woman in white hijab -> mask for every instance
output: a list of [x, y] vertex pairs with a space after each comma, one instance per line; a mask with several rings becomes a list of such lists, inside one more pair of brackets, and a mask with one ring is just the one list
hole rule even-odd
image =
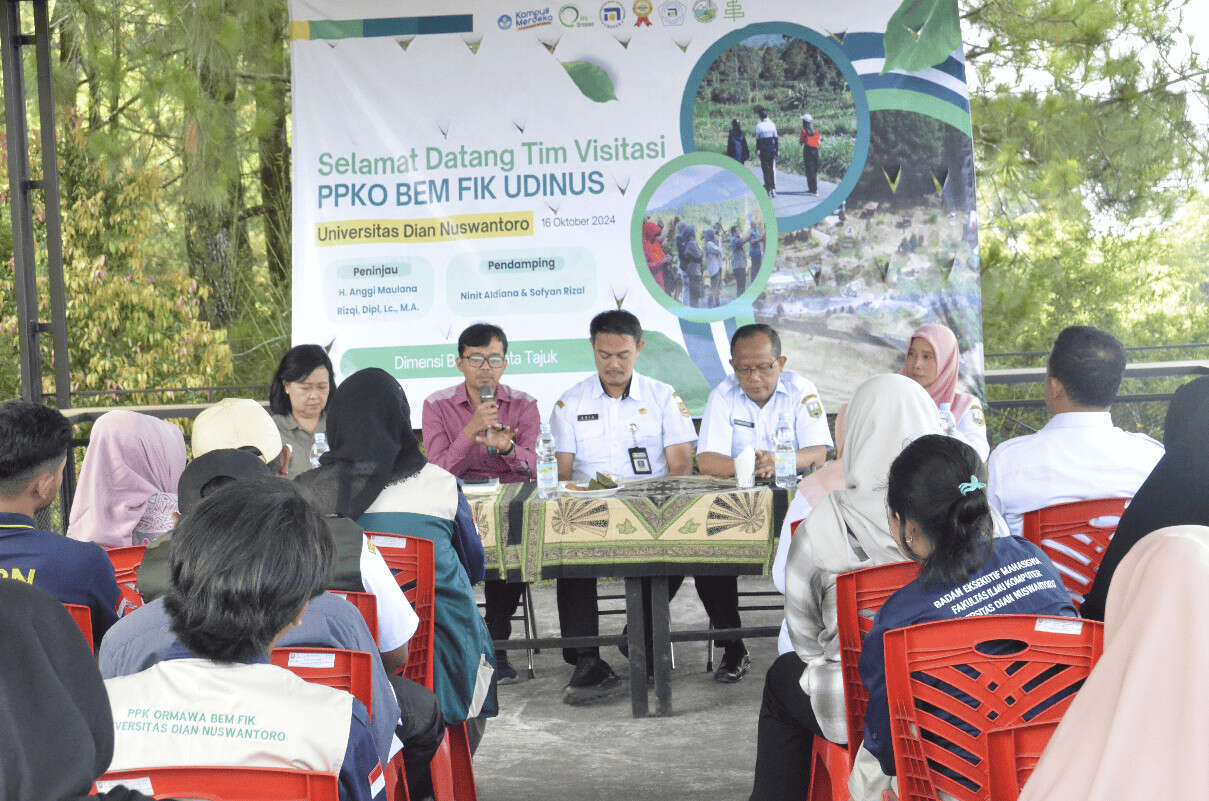
[[786, 566], [786, 621], [794, 651], [781, 655], [768, 671], [759, 722], [753, 801], [803, 798], [809, 786], [812, 739], [815, 733], [839, 744], [847, 741], [843, 688], [836, 623], [835, 580], [840, 573], [905, 559], [889, 529], [886, 506], [886, 485], [890, 464], [906, 444], [923, 435], [940, 433], [936, 408], [926, 390], [906, 376], [888, 374], [872, 377], [858, 386], [847, 409], [845, 448], [842, 459], [846, 487], [824, 496], [792, 538]]
[[1209, 660], [1209, 528], [1202, 526], [1175, 526], [1159, 529], [1141, 539], [1122, 560], [1113, 577], [1106, 600], [1104, 652], [1064, 716], [1020, 796], [1020, 801], [1087, 801], [1103, 799], [1209, 799], [1209, 730], [1203, 718], [1209, 706], [1209, 685], [1204, 676]]

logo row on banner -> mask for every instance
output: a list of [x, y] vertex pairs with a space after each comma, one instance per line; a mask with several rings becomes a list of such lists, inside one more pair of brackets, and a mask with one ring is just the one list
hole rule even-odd
[[589, 28], [599, 24], [607, 28], [617, 28], [631, 23], [634, 27], [654, 26], [653, 19], [666, 27], [682, 26], [691, 19], [699, 23], [709, 23], [720, 17], [733, 22], [746, 17], [741, 0], [728, 0], [720, 4], [712, 0], [697, 0], [687, 3], [676, 0], [666, 0], [657, 6], [649, 0], [637, 0], [628, 6], [615, 0], [606, 0], [597, 9], [570, 3], [555, 7], [550, 6], [502, 14], [496, 19], [500, 30], [526, 30], [543, 26], [559, 24], [568, 29]]

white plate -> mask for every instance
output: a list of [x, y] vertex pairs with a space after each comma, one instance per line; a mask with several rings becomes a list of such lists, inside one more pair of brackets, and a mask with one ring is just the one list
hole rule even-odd
[[605, 498], [610, 497], [616, 494], [620, 487], [592, 490], [578, 490], [567, 487], [568, 482], [560, 482], [560, 491], [568, 495], [581, 498]]
[[494, 478], [486, 482], [476, 483], [464, 483], [462, 487], [463, 494], [467, 496], [487, 495], [497, 493], [500, 488], [500, 483], [498, 478]]

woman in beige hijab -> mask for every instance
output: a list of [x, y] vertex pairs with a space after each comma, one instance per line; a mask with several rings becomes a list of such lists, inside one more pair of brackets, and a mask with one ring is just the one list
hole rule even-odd
[[885, 499], [889, 466], [904, 446], [921, 435], [940, 433], [935, 404], [919, 384], [904, 376], [886, 374], [868, 379], [857, 388], [847, 409], [845, 447], [842, 459], [846, 488], [825, 495], [793, 536], [786, 565], [786, 621], [794, 651], [780, 656], [768, 671], [759, 723], [753, 801], [803, 798], [809, 785], [811, 740], [815, 733], [839, 744], [847, 741], [844, 699], [836, 625], [835, 582], [837, 574], [875, 565], [906, 560], [889, 530]]
[[1105, 611], [1105, 651], [1062, 719], [1020, 797], [1020, 801], [1114, 801], [1118, 799], [1209, 799], [1209, 728], [1204, 719], [1209, 705], [1209, 684], [1204, 677], [1209, 660], [1209, 528], [1202, 526], [1175, 526], [1157, 530], [1141, 539], [1120, 563], [1110, 584]]

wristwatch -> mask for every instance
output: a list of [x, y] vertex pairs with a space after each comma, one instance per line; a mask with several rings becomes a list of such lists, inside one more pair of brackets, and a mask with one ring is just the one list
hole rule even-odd
[[505, 451], [499, 451], [497, 455], [504, 457], [510, 456], [515, 453], [516, 448], [516, 444], [514, 440], [510, 445], [509, 449]]

